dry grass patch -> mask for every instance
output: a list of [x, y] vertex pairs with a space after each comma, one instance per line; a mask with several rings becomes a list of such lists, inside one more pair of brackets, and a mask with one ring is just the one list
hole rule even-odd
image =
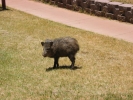
[[[14, 100], [46, 100], [44, 99], [51, 100], [88, 100], [92, 99], [97, 100], [106, 100], [110, 99], [121, 100], [133, 99], [133, 44], [120, 40], [100, 35], [90, 32], [66, 26], [61, 24], [46, 20], [27, 14], [11, 9], [11, 10], [4, 11], [0, 12], [0, 98], [3, 100], [7, 99]], [[42, 49], [40, 42], [47, 38], [51, 39], [65, 36], [69, 36], [73, 37], [77, 39], [80, 45], [80, 50], [76, 57], [76, 66], [81, 67], [81, 69], [71, 70], [67, 68], [63, 68], [55, 70], [46, 71], [46, 69], [53, 66], [53, 59], [47, 58], [44, 59], [41, 55]], [[66, 58], [60, 58], [60, 66], [70, 65], [70, 61]]]
[[133, 0], [110, 0], [113, 1], [126, 3], [133, 4]]

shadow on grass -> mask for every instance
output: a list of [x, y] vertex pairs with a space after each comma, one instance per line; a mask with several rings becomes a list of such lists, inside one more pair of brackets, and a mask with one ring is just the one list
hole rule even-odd
[[5, 8], [7, 9], [3, 9], [2, 7], [0, 7], [0, 11], [5, 11], [10, 9]]
[[66, 69], [74, 70], [81, 69], [83, 67], [74, 66], [74, 68], [72, 68], [69, 66], [60, 66], [57, 68], [50, 67], [46, 69], [47, 73], [49, 71], [55, 70]]
[[0, 7], [0, 11], [3, 11], [2, 7]]

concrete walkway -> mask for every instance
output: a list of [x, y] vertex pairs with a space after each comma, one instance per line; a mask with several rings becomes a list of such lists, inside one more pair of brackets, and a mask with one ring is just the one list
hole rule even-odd
[[42, 18], [47, 19], [64, 24], [78, 28], [83, 29], [85, 30], [94, 32], [108, 36], [114, 37], [120, 39], [122, 39], [126, 41], [131, 42], [133, 43], [133, 24], [120, 22], [119, 21], [111, 20], [104, 18], [97, 17], [95, 16], [91, 16], [87, 14], [80, 13], [65, 9], [66, 8], [60, 8], [56, 7], [41, 3], [29, 0], [6, 0], [6, 5], [13, 8], [23, 11], [27, 13], [29, 13]]

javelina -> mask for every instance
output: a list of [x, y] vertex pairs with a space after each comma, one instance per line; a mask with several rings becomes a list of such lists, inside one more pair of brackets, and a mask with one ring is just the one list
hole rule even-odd
[[41, 42], [41, 44], [43, 47], [43, 51], [42, 55], [45, 57], [55, 58], [54, 59], [54, 64], [53, 68], [59, 67], [58, 61], [60, 57], [68, 57], [70, 59], [71, 63], [71, 68], [74, 68], [75, 60], [75, 56], [77, 52], [78, 50], [79, 52], [79, 46], [77, 40], [73, 38], [69, 37], [62, 37], [64, 38], [59, 38], [52, 40], [47, 39], [45, 42]]

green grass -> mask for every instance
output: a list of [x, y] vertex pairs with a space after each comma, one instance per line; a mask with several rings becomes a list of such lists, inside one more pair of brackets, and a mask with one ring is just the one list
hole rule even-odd
[[[16, 10], [11, 9], [4, 11], [0, 11], [0, 99], [3, 100], [132, 100], [133, 98], [133, 44], [126, 42], [122, 40], [118, 40], [113, 38], [107, 37], [90, 32], [74, 28], [57, 23], [47, 20], [42, 19]], [[46, 71], [46, 69], [53, 66], [53, 59], [49, 58], [43, 58], [41, 54], [42, 52], [42, 48], [40, 42], [48, 38], [52, 39], [65, 36], [69, 36], [73, 37], [77, 39], [80, 45], [80, 50], [76, 56], [76, 66], [80, 68], [76, 70], [71, 70], [68, 68], [61, 68], [59, 69]], [[70, 66], [70, 61], [66, 58], [61, 58], [59, 62], [60, 66]]]

